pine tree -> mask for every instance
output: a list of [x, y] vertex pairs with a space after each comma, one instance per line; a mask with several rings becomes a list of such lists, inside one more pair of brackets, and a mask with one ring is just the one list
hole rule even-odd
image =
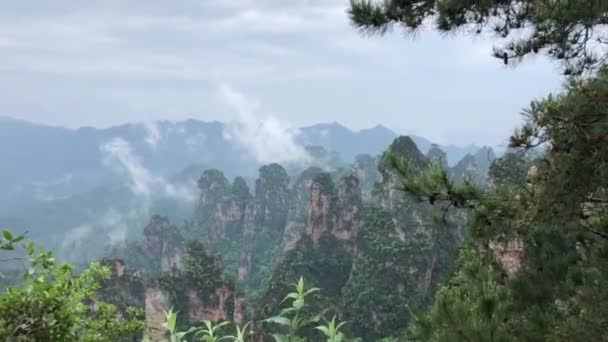
[[507, 64], [518, 60], [527, 55], [544, 52], [552, 58], [562, 61], [564, 74], [578, 74], [592, 70], [597, 70], [606, 64], [605, 46], [608, 41], [605, 30], [601, 26], [608, 24], [608, 2], [601, 0], [478, 0], [471, 1], [451, 0], [351, 0], [349, 14], [353, 25], [366, 34], [384, 34], [397, 24], [409, 33], [431, 22], [438, 31], [449, 32], [460, 30], [470, 31], [478, 35], [490, 30], [500, 38], [508, 39], [502, 46], [494, 49], [494, 56]]

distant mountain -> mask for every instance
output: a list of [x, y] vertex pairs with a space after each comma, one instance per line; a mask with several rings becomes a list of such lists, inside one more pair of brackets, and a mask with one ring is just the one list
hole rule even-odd
[[[161, 121], [151, 124], [130, 123], [103, 129], [88, 127], [73, 129], [38, 124], [0, 116], [0, 155], [3, 159], [0, 168], [0, 226], [17, 230], [28, 229], [45, 240], [52, 239], [54, 229], [83, 231], [82, 224], [106, 222], [109, 227], [120, 217], [121, 222], [138, 221], [132, 216], [147, 215], [149, 210], [179, 219], [185, 215], [191, 195], [188, 189], [196, 190], [195, 182], [206, 168], [218, 168], [230, 179], [240, 174], [251, 187], [262, 162], [244, 143], [252, 140], [236, 138], [230, 124], [189, 120], [177, 122]], [[328, 124], [316, 124], [291, 132], [294, 141], [308, 157], [305, 161], [282, 163], [292, 178], [308, 167], [315, 166], [331, 173], [346, 169], [361, 153], [376, 157], [397, 137], [397, 133], [381, 125], [356, 132], [336, 122]], [[451, 146], [440, 147], [446, 152], [448, 162], [453, 165], [466, 154], [474, 154], [480, 149], [472, 144], [463, 148]], [[424, 138], [411, 136], [423, 154], [430, 149], [432, 142]], [[264, 137], [260, 146], [281, 142]], [[256, 138], [255, 128], [244, 132]], [[63, 237], [57, 236], [56, 245]], [[175, 198], [183, 199], [177, 205]]]
[[[207, 122], [192, 120], [177, 122], [161, 121], [148, 125], [131, 123], [104, 129], [85, 127], [74, 129], [42, 125], [0, 116], [0, 153], [6, 161], [0, 164], [0, 185], [4, 190], [5, 204], [0, 198], [0, 207], [15, 202], [16, 198], [34, 198], [42, 201], [66, 197], [103, 184], [119, 180], [125, 175], [108, 163], [108, 154], [102, 147], [118, 137], [128, 144], [131, 153], [142, 166], [156, 175], [165, 177], [175, 174], [189, 165], [202, 164], [222, 169], [229, 175], [238, 173], [254, 177], [260, 164], [244, 148], [226, 135], [227, 125], [219, 122]], [[357, 154], [378, 155], [398, 134], [381, 125], [355, 132], [335, 122], [328, 124], [318, 124], [301, 128], [295, 138], [296, 142], [304, 146], [319, 146], [336, 153], [343, 161], [352, 162]], [[453, 165], [466, 154], [473, 154], [480, 148], [472, 144], [463, 148], [450, 145], [441, 148], [447, 153], [448, 163]], [[414, 140], [424, 154], [433, 144], [425, 138], [413, 136]]]

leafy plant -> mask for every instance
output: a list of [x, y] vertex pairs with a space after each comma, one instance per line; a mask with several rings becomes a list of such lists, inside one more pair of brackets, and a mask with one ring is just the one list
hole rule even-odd
[[124, 317], [118, 319], [115, 306], [94, 299], [101, 280], [109, 276], [109, 269], [93, 262], [86, 270], [77, 275], [69, 264], [56, 264], [52, 252], [36, 246], [33, 242], [18, 244], [24, 239], [22, 235], [16, 237], [4, 230], [2, 244], [4, 250], [13, 250], [18, 245], [24, 249], [30, 264], [21, 284], [7, 288], [0, 296], [0, 340], [69, 341], [116, 341], [139, 334], [145, 325], [140, 318], [141, 310], [129, 309]]
[[295, 285], [294, 283], [295, 291], [289, 293], [282, 302], [292, 299], [291, 306], [282, 310], [278, 315], [265, 319], [264, 322], [273, 323], [282, 326], [286, 332], [282, 333], [272, 334], [276, 342], [297, 342], [306, 340], [300, 336], [301, 330], [320, 320], [320, 315], [308, 316], [302, 312], [306, 304], [305, 302], [306, 296], [307, 296], [321, 289], [315, 287], [308, 289], [305, 288], [304, 281], [301, 276]]
[[167, 330], [169, 337], [169, 342], [179, 342], [186, 341], [185, 336], [197, 330], [193, 327], [186, 331], [182, 332], [177, 331], [177, 313], [171, 309], [168, 311], [164, 311], [165, 317], [165, 323], [163, 325]]
[[220, 339], [225, 339], [229, 341], [236, 342], [245, 342], [248, 338], [250, 334], [250, 332], [249, 328], [250, 322], [247, 322], [243, 327], [239, 327], [241, 326], [235, 324], [235, 335], [226, 336]]
[[314, 328], [321, 331], [326, 338], [326, 342], [340, 342], [345, 340], [344, 335], [340, 330], [345, 323], [346, 322], [341, 322], [336, 324], [336, 317], [334, 316], [331, 321], [330, 321], [325, 325], [321, 325]]
[[203, 327], [196, 329], [195, 337], [200, 337], [200, 341], [207, 342], [216, 342], [221, 339], [218, 335], [218, 331], [224, 326], [230, 323], [228, 321], [220, 322], [216, 324], [208, 320], [203, 320]]

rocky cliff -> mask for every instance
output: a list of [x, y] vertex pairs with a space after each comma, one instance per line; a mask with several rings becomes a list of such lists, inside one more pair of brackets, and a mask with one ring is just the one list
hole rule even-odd
[[[404, 326], [409, 314], [407, 306], [421, 306], [428, 301], [434, 287], [448, 271], [462, 237], [463, 216], [455, 215], [449, 224], [436, 219], [442, 214], [438, 208], [413, 200], [399, 190], [400, 176], [392, 167], [389, 156], [409, 165], [417, 173], [434, 161], [445, 165], [445, 154], [435, 145], [424, 156], [409, 137], [398, 137], [379, 159], [366, 155], [358, 156], [352, 166], [344, 171], [328, 173], [317, 167], [309, 167], [299, 174], [292, 184], [285, 169], [276, 163], [260, 167], [253, 194], [243, 178], [237, 177], [231, 183], [220, 170], [206, 170], [197, 182], [200, 192], [192, 222], [184, 226], [181, 237], [179, 230], [160, 217], [154, 218], [144, 232], [139, 253], [149, 258], [158, 254], [156, 263], [163, 273], [147, 283], [142, 297], [151, 326], [160, 324], [162, 309], [169, 305], [178, 308], [186, 321], [237, 319], [248, 319], [250, 313], [266, 317], [277, 313], [279, 302], [289, 290], [289, 285], [302, 276], [308, 285], [319, 287], [323, 290], [313, 295], [317, 311], [328, 310], [349, 321], [357, 334], [371, 340], [395, 331]], [[462, 161], [450, 174], [460, 176], [461, 169], [474, 177], [479, 170], [473, 156]], [[245, 306], [253, 308], [253, 312], [246, 312]], [[501, 253], [507, 258], [509, 251]]]

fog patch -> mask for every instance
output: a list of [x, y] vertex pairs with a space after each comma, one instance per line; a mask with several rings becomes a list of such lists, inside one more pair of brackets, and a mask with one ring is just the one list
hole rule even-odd
[[152, 172], [143, 166], [140, 160], [133, 150], [129, 142], [121, 138], [115, 138], [101, 146], [101, 150], [104, 154], [104, 163], [109, 164], [116, 163], [126, 173], [129, 178], [129, 185], [133, 194], [149, 199], [152, 197], [168, 197], [181, 200], [187, 202], [194, 202], [197, 196], [196, 189], [189, 184], [172, 184], [159, 176], [152, 174]]
[[151, 149], [155, 150], [157, 148], [158, 144], [161, 139], [161, 135], [159, 127], [157, 123], [155, 122], [145, 122], [147, 123], [143, 123], [144, 128], [146, 132], [146, 136], [144, 139], [145, 143], [149, 145]]
[[219, 88], [219, 93], [226, 104], [237, 113], [237, 119], [226, 125], [223, 134], [225, 140], [232, 141], [242, 148], [260, 164], [266, 164], [274, 162], [281, 163], [306, 163], [310, 160], [310, 156], [304, 148], [295, 141], [299, 131], [288, 124], [272, 116], [259, 114], [259, 104], [227, 84], [222, 84]]

